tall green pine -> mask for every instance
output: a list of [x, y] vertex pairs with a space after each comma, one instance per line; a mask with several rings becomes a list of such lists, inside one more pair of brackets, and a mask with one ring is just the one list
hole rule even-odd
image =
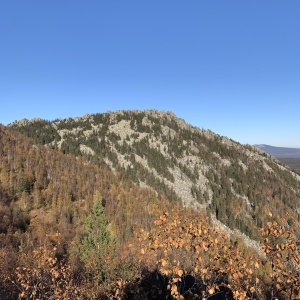
[[108, 224], [103, 207], [100, 201], [101, 197], [99, 194], [94, 201], [91, 212], [85, 219], [82, 229], [82, 235], [80, 239], [73, 249], [74, 253], [77, 253], [79, 258], [83, 263], [86, 271], [89, 276], [89, 280], [95, 284], [106, 285], [115, 280], [118, 274], [120, 267], [119, 263], [118, 246], [117, 238], [109, 231]]
[[107, 222], [104, 210], [102, 205], [98, 198], [94, 202], [91, 213], [86, 219], [83, 226], [83, 231], [84, 235], [81, 242], [82, 246], [81, 256], [80, 257], [83, 262], [85, 262], [91, 258], [98, 260], [102, 258], [107, 248], [113, 241], [110, 233], [107, 228]]

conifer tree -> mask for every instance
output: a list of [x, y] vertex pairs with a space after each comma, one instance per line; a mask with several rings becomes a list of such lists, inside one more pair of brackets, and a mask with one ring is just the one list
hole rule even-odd
[[91, 213], [86, 219], [83, 226], [83, 230], [84, 236], [82, 240], [82, 248], [81, 259], [84, 263], [92, 257], [92, 256], [99, 257], [103, 256], [105, 250], [112, 241], [111, 235], [107, 228], [107, 222], [103, 207], [98, 197], [94, 202]]
[[84, 263], [85, 268], [91, 279], [94, 283], [101, 284], [108, 283], [112, 280], [114, 280], [116, 275], [117, 253], [117, 240], [111, 233], [108, 228], [108, 224], [102, 204], [98, 196], [94, 201], [90, 215], [87, 216], [82, 228], [83, 232], [79, 247], [80, 254], [79, 255], [80, 260]]

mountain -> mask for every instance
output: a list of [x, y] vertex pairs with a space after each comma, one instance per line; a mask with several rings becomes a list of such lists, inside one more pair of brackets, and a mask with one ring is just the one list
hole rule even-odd
[[263, 144], [259, 144], [261, 145], [253, 145], [256, 147], [277, 158], [300, 158], [300, 149], [296, 148], [277, 147]]
[[170, 201], [182, 202], [184, 206], [205, 210], [208, 215], [221, 227], [225, 225], [228, 230], [236, 230], [255, 240], [260, 240], [259, 228], [265, 225], [266, 215], [272, 212], [278, 222], [282, 224], [282, 218], [288, 216], [288, 223], [295, 224], [296, 232], [299, 232], [298, 222], [299, 218], [300, 177], [283, 164], [256, 147], [248, 145], [242, 145], [232, 140], [209, 131], [192, 126], [170, 112], [151, 110], [145, 111], [120, 111], [94, 114], [76, 118], [58, 119], [51, 122], [43, 119], [23, 120], [10, 124], [11, 128], [27, 135], [33, 139], [35, 143], [41, 143], [53, 149], [58, 149], [66, 154], [70, 153], [79, 157], [84, 156], [91, 162], [102, 166], [106, 166], [126, 180], [130, 180], [142, 187], [151, 187], [159, 197], [166, 195]]
[[17, 121], [8, 127], [0, 126], [0, 299], [211, 299], [297, 299], [300, 292], [299, 249], [297, 242], [299, 237], [299, 176], [277, 160], [256, 147], [240, 144], [207, 130], [191, 126], [170, 112], [148, 111], [119, 111], [51, 121], [39, 119]]

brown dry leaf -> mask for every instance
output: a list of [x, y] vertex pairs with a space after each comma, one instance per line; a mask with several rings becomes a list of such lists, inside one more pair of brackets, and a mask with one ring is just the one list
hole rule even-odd
[[167, 265], [168, 263], [164, 258], [163, 260], [162, 258], [161, 263], [163, 267]]
[[171, 288], [171, 294], [173, 294], [173, 295], [178, 293], [178, 290], [176, 285], [174, 283]]

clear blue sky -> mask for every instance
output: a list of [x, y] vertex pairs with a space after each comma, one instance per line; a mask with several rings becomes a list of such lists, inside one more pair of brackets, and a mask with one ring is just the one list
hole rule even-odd
[[170, 110], [191, 124], [229, 137], [241, 143], [258, 144], [263, 143], [277, 146], [300, 147], [300, 0], [281, 1], [271, 0], [232, 1], [198, 0], [185, 1], [169, 0], [134, 1], [68, 0], [18, 0], [10, 1], [0, 1], [0, 123], [5, 125], [21, 118], [41, 117], [49, 120], [120, 109], [147, 109]]

